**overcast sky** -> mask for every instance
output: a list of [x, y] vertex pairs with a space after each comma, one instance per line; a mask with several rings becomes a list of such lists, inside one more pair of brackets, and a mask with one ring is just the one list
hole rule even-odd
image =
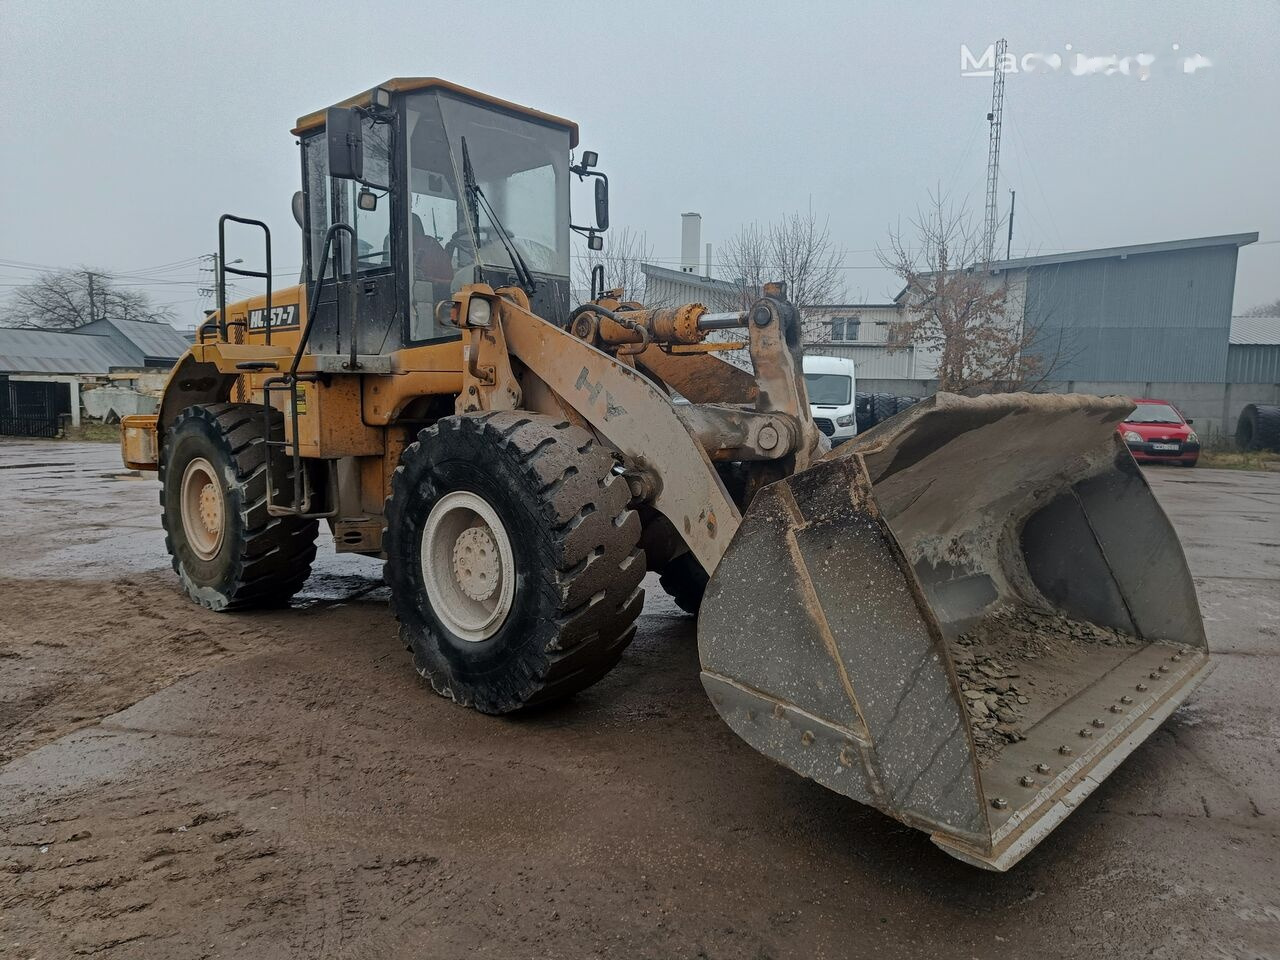
[[[1236, 311], [1280, 295], [1280, 1], [1117, 3], [1112, 0], [959, 4], [952, 2], [779, 3], [609, 2], [311, 2], [222, 0], [216, 3], [0, 0], [0, 82], [6, 113], [0, 130], [0, 294], [31, 274], [31, 266], [93, 265], [136, 278], [187, 325], [199, 314], [201, 273], [185, 260], [216, 249], [216, 216], [229, 211], [271, 222], [279, 271], [296, 270], [302, 253], [288, 203], [300, 180], [297, 148], [289, 130], [296, 118], [394, 76], [435, 75], [579, 121], [583, 147], [598, 150], [611, 179], [613, 223], [645, 232], [659, 262], [678, 260], [681, 211], [701, 211], [704, 239], [716, 248], [746, 220], [767, 221], [812, 204], [844, 248], [848, 298], [881, 301], [897, 287], [875, 264], [874, 247], [938, 185], [982, 212], [991, 80], [961, 77], [961, 43], [977, 54], [1003, 35], [1012, 54], [1058, 53], [1062, 68], [1008, 76], [1000, 180], [1002, 209], [1017, 189], [1014, 252], [1031, 254], [1258, 230], [1264, 243], [1241, 249]], [[1078, 54], [1155, 55], [1150, 76], [1074, 76], [1067, 67]], [[1199, 54], [1212, 64], [1185, 74], [1180, 58]]]

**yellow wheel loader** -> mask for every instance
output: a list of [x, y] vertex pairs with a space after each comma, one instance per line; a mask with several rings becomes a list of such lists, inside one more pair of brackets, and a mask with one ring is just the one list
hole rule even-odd
[[[303, 230], [304, 284], [272, 291], [270, 230], [262, 222], [224, 215], [219, 228], [218, 306], [171, 374], [156, 416], [125, 418], [123, 456], [131, 467], [158, 471], [167, 548], [190, 598], [217, 611], [284, 604], [308, 578], [319, 522], [329, 525], [337, 549], [383, 558], [394, 612], [416, 668], [439, 694], [487, 713], [506, 713], [569, 695], [599, 680], [618, 660], [634, 633], [647, 569], [697, 618], [703, 684], [721, 717], [752, 747], [804, 776], [925, 831], [951, 855], [1001, 871], [1026, 854], [1189, 694], [1209, 664], [1193, 585], [1177, 538], [1115, 431], [1130, 403], [1084, 396], [935, 396], [831, 452], [810, 415], [801, 363], [800, 315], [777, 284], [740, 312], [716, 313], [699, 304], [648, 310], [594, 274], [590, 300], [570, 309], [570, 234], [598, 250], [608, 223], [608, 182], [568, 121], [432, 78], [395, 79], [298, 122], [303, 184], [294, 208]], [[265, 235], [265, 269], [235, 267], [226, 250], [227, 229]], [[573, 177], [595, 183], [592, 224], [572, 224], [568, 202]], [[267, 285], [262, 296], [227, 304], [226, 275]], [[720, 359], [725, 335], [750, 352], [750, 373]]]

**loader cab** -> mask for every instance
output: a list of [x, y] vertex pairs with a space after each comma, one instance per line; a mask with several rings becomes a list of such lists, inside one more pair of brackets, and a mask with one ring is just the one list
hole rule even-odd
[[[464, 185], [470, 174], [532, 277], [531, 307], [540, 315], [562, 325], [569, 315], [570, 151], [577, 144], [577, 125], [435, 79], [393, 80], [341, 106], [299, 120], [303, 172], [305, 273], [309, 291], [323, 272], [310, 347], [317, 352], [347, 352], [352, 325], [346, 317], [350, 282], [356, 284], [359, 317], [354, 329], [359, 354], [384, 354], [394, 349], [460, 337], [460, 331], [448, 321], [447, 304], [463, 285], [478, 281], [498, 287], [518, 284], [518, 270], [489, 214]], [[356, 277], [351, 277], [351, 237], [335, 235], [326, 256], [323, 239], [334, 222], [352, 225], [356, 250]]]

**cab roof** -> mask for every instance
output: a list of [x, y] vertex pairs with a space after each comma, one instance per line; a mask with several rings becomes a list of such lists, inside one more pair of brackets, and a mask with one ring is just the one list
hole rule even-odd
[[[402, 77], [391, 79], [378, 85], [395, 93], [402, 93], [432, 89], [440, 89], [548, 124], [569, 130], [571, 148], [578, 146], [578, 125], [572, 121], [505, 100], [435, 77]], [[325, 108], [300, 117], [291, 132], [296, 136], [322, 128], [325, 122]], [[340, 102], [337, 106], [348, 107], [366, 107], [370, 105], [374, 87]]]

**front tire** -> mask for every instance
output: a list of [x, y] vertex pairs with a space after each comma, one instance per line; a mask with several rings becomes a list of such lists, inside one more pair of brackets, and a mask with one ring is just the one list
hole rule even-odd
[[644, 554], [638, 546], [641, 528], [625, 479], [615, 472], [613, 457], [583, 429], [533, 413], [504, 412], [445, 418], [421, 432], [402, 454], [385, 510], [385, 575], [403, 641], [412, 650], [415, 667], [438, 694], [486, 713], [500, 714], [565, 697], [596, 682], [612, 668], [631, 639], [643, 599]]
[[[168, 553], [185, 590], [193, 600], [215, 611], [279, 605], [288, 601], [305, 583], [315, 556], [316, 521], [290, 517], [272, 517], [267, 512], [266, 461], [269, 452], [263, 432], [262, 407], [250, 404], [221, 403], [189, 407], [180, 413], [166, 432], [159, 465], [160, 499]], [[283, 486], [291, 481], [291, 464], [278, 448], [271, 448], [273, 479]], [[272, 410], [273, 438], [283, 435], [283, 415]]]

